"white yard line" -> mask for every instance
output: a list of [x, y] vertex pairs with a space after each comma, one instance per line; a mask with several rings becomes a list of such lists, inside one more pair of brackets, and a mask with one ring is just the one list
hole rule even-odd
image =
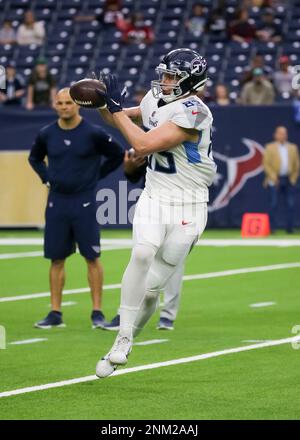
[[49, 339], [47, 338], [35, 338], [33, 339], [23, 340], [10, 342], [9, 344], [12, 345], [17, 345], [30, 344], [39, 342], [46, 341]]
[[[261, 266], [245, 268], [215, 272], [201, 274], [189, 275], [184, 276], [183, 279], [184, 281], [188, 281], [221, 277], [228, 276], [245, 274], [259, 272], [288, 269], [295, 268], [300, 268], [300, 262], [293, 263], [288, 263], [265, 266]], [[0, 298], [0, 302], [8, 302], [31, 299], [36, 298], [46, 297], [50, 296], [50, 292], [44, 292], [38, 293], [4, 297]], [[72, 289], [66, 290], [62, 293], [65, 295], [83, 293], [91, 291], [86, 287], [84, 288]], [[119, 289], [121, 286], [121, 284], [112, 284], [110, 285], [105, 285], [104, 288], [106, 290]]]
[[77, 302], [73, 301], [65, 301], [67, 302], [62, 302], [61, 305], [65, 307], [68, 306], [72, 306], [77, 304]]
[[43, 256], [43, 252], [41, 251], [34, 251], [30, 252], [24, 252], [12, 253], [0, 254], [0, 260], [14, 259], [21, 258], [35, 257], [39, 257]]
[[[240, 238], [232, 239], [209, 239], [201, 238], [196, 244], [196, 246], [215, 246], [219, 247], [226, 246], [272, 246], [286, 247], [295, 246], [300, 246], [300, 238], [266, 238], [268, 239], [260, 238], [257, 239], [253, 238]], [[0, 246], [43, 246], [43, 238], [0, 238]], [[101, 243], [102, 247], [111, 249], [126, 248], [130, 248], [132, 245], [132, 238], [120, 238], [108, 239], [102, 238]]]
[[168, 339], [154, 339], [152, 340], [151, 340], [139, 342], [134, 343], [134, 345], [139, 346], [144, 346], [156, 344], [167, 342], [170, 340]]
[[249, 343], [259, 343], [270, 342], [273, 340], [260, 340], [254, 339], [250, 339], [248, 340], [242, 340], [242, 342]]
[[262, 302], [250, 304], [249, 307], [254, 308], [268, 307], [269, 306], [276, 305], [276, 302], [271, 302], [272, 301], [268, 302]]
[[[117, 370], [111, 377], [155, 369], [165, 367], [193, 362], [221, 356], [225, 355], [232, 354], [263, 348], [298, 342], [300, 341], [300, 336], [286, 338], [250, 345], [232, 348], [198, 355], [161, 362]], [[35, 386], [28, 387], [2, 392], [0, 394], [0, 398], [24, 394], [39, 391], [62, 387], [75, 384], [93, 381], [99, 379], [94, 375], [81, 377]]]
[[[196, 246], [223, 247], [233, 246], [246, 247], [251, 247], [255, 246], [260, 247], [291, 247], [300, 246], [300, 239], [241, 239], [200, 239], [196, 244]], [[132, 239], [101, 239], [101, 250], [104, 251], [128, 249], [132, 248]], [[15, 245], [23, 246], [34, 245], [43, 246], [43, 238], [2, 238], [0, 241], [0, 245], [11, 246], [17, 246]], [[0, 260], [3, 260], [19, 258], [30, 258], [43, 256], [43, 251], [31, 251], [29, 252], [20, 252], [0, 254]]]

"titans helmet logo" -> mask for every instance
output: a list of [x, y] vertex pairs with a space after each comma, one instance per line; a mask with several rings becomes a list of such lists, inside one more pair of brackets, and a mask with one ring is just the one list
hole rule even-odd
[[201, 57], [202, 58], [194, 58], [191, 62], [191, 70], [193, 74], [197, 75], [201, 75], [205, 70], [207, 64], [205, 59]]

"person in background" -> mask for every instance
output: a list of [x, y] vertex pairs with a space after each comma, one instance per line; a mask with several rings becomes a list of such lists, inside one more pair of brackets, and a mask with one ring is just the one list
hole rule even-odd
[[278, 94], [283, 97], [287, 98], [293, 96], [294, 92], [292, 85], [294, 74], [290, 65], [289, 57], [284, 55], [279, 58], [279, 69], [274, 72], [273, 79], [275, 88]]
[[256, 35], [256, 29], [255, 25], [251, 24], [249, 21], [249, 14], [247, 9], [243, 8], [244, 9], [239, 10], [237, 14], [237, 19], [232, 21], [229, 26], [229, 33], [231, 40], [241, 43], [251, 43], [255, 39]]
[[[104, 177], [117, 168], [123, 161], [124, 153], [121, 147], [101, 128], [88, 122], [79, 114], [79, 108], [70, 97], [69, 87], [59, 91], [55, 98], [55, 107], [58, 117], [56, 121], [40, 130], [32, 147], [29, 157], [30, 164], [41, 180], [49, 188], [49, 192], [45, 216], [44, 247], [44, 257], [51, 260], [50, 273], [51, 311], [44, 319], [36, 323], [34, 327], [46, 329], [64, 326], [61, 309], [62, 297], [65, 280], [65, 260], [76, 251], [77, 243], [80, 253], [86, 259], [88, 274], [88, 280], [91, 292], [93, 307], [91, 317], [93, 328], [103, 328], [105, 320], [102, 311], [103, 269], [99, 260], [100, 252], [100, 227], [96, 215], [97, 207], [95, 190], [99, 179]], [[44, 161], [47, 156], [48, 164]]]
[[251, 59], [250, 64], [244, 71], [241, 77], [240, 81], [240, 85], [243, 85], [249, 82], [253, 79], [253, 73], [254, 69], [259, 68], [263, 70], [264, 76], [264, 77], [270, 81], [271, 77], [272, 77], [273, 71], [271, 67], [266, 65], [265, 66], [265, 61], [263, 56], [261, 54], [257, 54]]
[[56, 83], [55, 79], [49, 71], [48, 68], [47, 61], [43, 58], [38, 58], [34, 69], [28, 81], [27, 98], [26, 107], [29, 111], [37, 107], [53, 107], [55, 99], [56, 91]]
[[[103, 12], [100, 14], [93, 14], [85, 15], [81, 14], [75, 16], [74, 21], [77, 22], [89, 22], [95, 20], [97, 20], [103, 29], [109, 29], [115, 27], [119, 29], [119, 30], [123, 30], [125, 26], [125, 21], [124, 16], [121, 10], [122, 5], [120, 0], [106, 0], [103, 8]], [[102, 5], [100, 1], [98, 2]]]
[[215, 96], [213, 102], [218, 105], [223, 106], [229, 105], [230, 104], [230, 100], [227, 87], [223, 84], [217, 84], [215, 88]]
[[285, 126], [279, 126], [275, 128], [274, 137], [274, 142], [269, 143], [265, 146], [265, 150], [263, 158], [263, 164], [265, 175], [264, 186], [268, 189], [270, 206], [269, 210], [272, 233], [276, 231], [277, 223], [276, 212], [280, 195], [282, 195], [285, 204], [286, 212], [286, 221], [285, 228], [287, 233], [293, 233], [294, 223], [295, 189], [300, 170], [300, 164], [299, 151], [297, 145], [288, 142], [288, 132]]
[[122, 39], [123, 43], [128, 44], [138, 44], [143, 43], [149, 45], [153, 43], [154, 39], [154, 33], [152, 27], [146, 25], [144, 19], [143, 14], [139, 12], [135, 12], [130, 15], [129, 20], [127, 20], [122, 30]]
[[203, 6], [199, 3], [195, 3], [192, 9], [192, 13], [190, 17], [186, 22], [186, 27], [187, 29], [193, 36], [198, 37], [202, 36], [205, 30], [206, 24], [206, 19], [204, 15], [204, 13]]
[[269, 105], [273, 104], [275, 97], [275, 93], [274, 88], [271, 82], [265, 79], [264, 75], [263, 70], [259, 68], [255, 68], [253, 71], [253, 80], [245, 84], [241, 91], [241, 95], [239, 100], [241, 104], [246, 105]]
[[227, 8], [225, 8], [221, 6], [212, 11], [208, 18], [208, 20], [206, 26], [206, 32], [207, 32], [214, 36], [225, 37], [227, 33], [226, 9]]
[[22, 99], [25, 95], [26, 91], [26, 88], [24, 80], [21, 76], [16, 73], [16, 65], [14, 61], [10, 61], [6, 67], [6, 87], [4, 90], [0, 90], [0, 103], [4, 105], [11, 105], [22, 106]]
[[256, 37], [257, 35], [258, 40], [267, 43], [271, 42], [278, 43], [282, 41], [282, 36], [281, 27], [275, 23], [273, 9], [268, 8], [262, 11], [262, 20], [260, 24], [257, 28]]
[[44, 23], [41, 21], [36, 22], [34, 14], [31, 10], [25, 11], [23, 24], [20, 25], [17, 31], [17, 42], [20, 46], [24, 46], [34, 44], [40, 46], [44, 44], [45, 38], [45, 32]]
[[4, 20], [3, 25], [0, 30], [0, 45], [13, 44], [17, 43], [16, 42], [16, 33], [14, 29], [10, 20]]

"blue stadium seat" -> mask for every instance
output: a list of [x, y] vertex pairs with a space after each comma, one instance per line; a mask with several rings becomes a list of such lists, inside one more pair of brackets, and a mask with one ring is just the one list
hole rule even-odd
[[119, 60], [117, 56], [117, 55], [110, 54], [106, 56], [102, 55], [98, 57], [97, 56], [96, 65], [96, 71], [105, 70], [103, 69], [108, 69], [108, 71], [116, 71], [117, 64]]
[[262, 54], [276, 54], [278, 50], [278, 45], [272, 42], [267, 43], [261, 42], [260, 43], [259, 41], [255, 43], [256, 51], [257, 53]]
[[63, 0], [61, 3], [62, 8], [65, 9], [75, 8], [78, 9], [82, 9], [82, 0]]
[[82, 43], [79, 41], [73, 46], [72, 50], [72, 54], [76, 56], [81, 55], [89, 55], [93, 54], [94, 50], [95, 49], [93, 44], [88, 42], [86, 43]]
[[44, 0], [40, 1], [36, 1], [35, 4], [35, 9], [42, 8], [56, 9], [58, 4], [58, 0]]
[[[29, 6], [31, 2], [30, 0], [10, 0], [9, 4], [10, 6], [10, 8], [23, 8], [27, 9]], [[1, 7], [1, 2], [0, 5]], [[3, 1], [2, 3], [4, 3]]]
[[181, 18], [184, 11], [182, 8], [182, 7], [177, 6], [170, 8], [166, 9], [163, 13], [163, 20], [168, 20], [179, 19]]
[[229, 44], [229, 45], [231, 52], [231, 53], [238, 54], [242, 54], [242, 53], [246, 54], [250, 54], [251, 50], [253, 47], [253, 45], [252, 44], [244, 43], [240, 43], [233, 41], [232, 40]]
[[56, 34], [55, 32], [48, 35], [48, 42], [51, 43], [68, 43], [72, 34], [72, 31], [64, 30], [62, 30]]
[[300, 28], [300, 17], [296, 17], [298, 18], [293, 18], [293, 19], [289, 21], [289, 29], [292, 30], [296, 30]]
[[65, 57], [62, 55], [56, 55], [49, 58], [48, 63], [49, 68], [55, 67], [59, 69], [60, 70], [64, 61], [65, 61]]
[[68, 67], [78, 67], [87, 68], [90, 64], [90, 57], [86, 55], [78, 55], [80, 56], [75, 56], [68, 60]]
[[137, 45], [128, 45], [126, 48], [126, 52], [125, 57], [131, 57], [135, 55], [141, 55], [145, 56], [148, 52], [149, 49], [147, 45], [145, 44], [139, 44]]
[[12, 57], [13, 53], [15, 49], [15, 46], [13, 45], [7, 44], [5, 45], [0, 45], [0, 56], [11, 57]]
[[177, 34], [176, 30], [167, 30], [165, 33], [162, 29], [158, 35], [157, 33], [156, 39], [157, 40], [155, 40], [157, 44], [172, 43], [177, 43], [178, 37], [178, 32]]
[[224, 53], [225, 49], [226, 51], [226, 46], [224, 42], [215, 42], [211, 43], [209, 42], [205, 47], [205, 54], [211, 55], [215, 54], [219, 54], [225, 56]]
[[134, 67], [141, 68], [141, 67], [143, 64], [145, 59], [142, 55], [138, 54], [137, 54], [130, 57], [125, 57], [125, 58], [122, 65], [124, 69], [125, 68]]
[[79, 67], [75, 67], [77, 68], [72, 68], [67, 70], [65, 77], [66, 78], [65, 83], [69, 83], [70, 84], [86, 77], [90, 74], [89, 69], [87, 68]]
[[25, 9], [23, 8], [19, 8], [17, 9], [12, 9], [9, 11], [7, 13], [5, 17], [7, 19], [11, 21], [18, 21], [20, 24], [23, 20], [23, 18]]
[[105, 31], [102, 35], [103, 39], [103, 42], [106, 44], [115, 42], [119, 42], [121, 37], [121, 32], [116, 29], [107, 29], [109, 30], [105, 30]]
[[49, 42], [46, 48], [46, 55], [48, 56], [52, 56], [64, 54], [66, 53], [68, 43], [56, 42], [53, 43]]
[[100, 55], [106, 55], [106, 56], [111, 54], [115, 55], [119, 57], [122, 49], [122, 44], [121, 46], [120, 42], [114, 42], [113, 44], [109, 44], [103, 43], [100, 48]]
[[43, 8], [41, 9], [35, 10], [35, 17], [37, 21], [43, 21], [47, 23], [47, 22], [51, 21], [52, 17], [52, 13], [51, 9], [47, 8]]
[[248, 56], [244, 54], [238, 54], [240, 55], [235, 55], [228, 58], [228, 64], [232, 66], [240, 66], [245, 67], [243, 66], [248, 66], [250, 60]]
[[288, 41], [300, 41], [300, 29], [292, 29], [294, 30], [289, 30], [287, 33], [286, 37]]
[[82, 43], [86, 43], [90, 42], [94, 44], [96, 41], [98, 37], [98, 32], [94, 31], [89, 31], [86, 33], [81, 33], [78, 38], [78, 42], [79, 41]]

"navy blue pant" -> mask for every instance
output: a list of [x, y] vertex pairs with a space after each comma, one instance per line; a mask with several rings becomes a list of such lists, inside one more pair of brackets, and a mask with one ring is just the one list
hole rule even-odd
[[294, 224], [295, 193], [295, 188], [289, 181], [288, 177], [280, 177], [278, 186], [269, 186], [268, 189], [269, 193], [270, 209], [269, 213], [270, 217], [271, 228], [273, 232], [277, 229], [277, 209], [279, 201], [280, 196], [281, 196], [285, 205], [286, 221], [285, 229], [289, 232], [292, 232]]
[[96, 219], [96, 203], [94, 191], [87, 192], [73, 195], [67, 195], [50, 192], [48, 198], [45, 216], [46, 218], [44, 238], [44, 257], [54, 260], [59, 259], [64, 259], [76, 251], [76, 244], [77, 244], [81, 255], [86, 258], [92, 260], [100, 256], [100, 229]]

